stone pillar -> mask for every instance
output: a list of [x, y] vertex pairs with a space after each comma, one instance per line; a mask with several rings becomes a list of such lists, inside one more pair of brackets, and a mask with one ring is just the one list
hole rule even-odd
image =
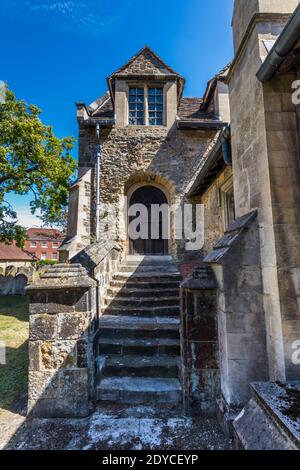
[[219, 377], [218, 354], [217, 315], [217, 284], [212, 270], [208, 267], [200, 267], [193, 272], [193, 277], [183, 282], [181, 289], [181, 314], [182, 318], [181, 335], [183, 399], [186, 414], [214, 414], [216, 407], [216, 400], [220, 392]]
[[44, 417], [86, 417], [93, 409], [94, 385], [94, 371], [93, 340], [97, 325], [96, 316], [96, 282], [89, 277], [86, 270], [80, 265], [57, 265], [47, 268], [37, 283], [27, 288], [30, 306], [29, 355], [29, 393], [28, 412], [35, 416]]
[[264, 381], [268, 379], [267, 367], [268, 363], [266, 348], [266, 332], [263, 299], [259, 244], [259, 237], [256, 210], [232, 223], [222, 238], [216, 243], [213, 251], [204, 259], [204, 263], [209, 263], [214, 271], [218, 284], [218, 297], [217, 301], [218, 321], [218, 331], [220, 355], [221, 399], [217, 404], [224, 417], [224, 429], [229, 429], [236, 412], [250, 399], [251, 393], [249, 383], [256, 381]]
[[299, 373], [291, 361], [292, 347], [299, 329], [299, 311], [298, 288], [300, 280], [300, 269], [299, 248], [300, 244], [299, 225], [299, 158], [296, 111], [291, 101], [291, 77], [280, 75], [266, 84], [260, 83], [256, 75], [263, 61], [268, 54], [268, 42], [276, 40], [282, 31], [290, 15], [299, 4], [299, 0], [235, 0], [233, 28], [236, 55], [228, 77], [230, 96], [231, 118], [231, 135], [236, 217], [240, 217], [257, 209], [260, 239], [259, 244], [263, 291], [263, 305], [265, 316], [268, 362], [268, 378], [273, 381], [296, 380]]

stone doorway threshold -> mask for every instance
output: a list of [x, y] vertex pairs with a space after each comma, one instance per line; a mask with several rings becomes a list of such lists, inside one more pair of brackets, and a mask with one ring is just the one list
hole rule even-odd
[[16, 429], [12, 430], [10, 423], [2, 424], [2, 436], [0, 444], [0, 448], [4, 449], [27, 450], [153, 450], [159, 449], [168, 450], [233, 450], [232, 440], [223, 435], [215, 418], [187, 418], [179, 415], [177, 410], [145, 406], [120, 407], [109, 403], [104, 406], [98, 406], [96, 411], [90, 417], [83, 419], [33, 419], [15, 418]]

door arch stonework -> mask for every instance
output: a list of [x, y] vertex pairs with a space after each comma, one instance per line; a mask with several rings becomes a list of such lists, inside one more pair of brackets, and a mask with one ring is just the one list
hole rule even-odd
[[[152, 256], [159, 255], [163, 256], [169, 254], [169, 239], [165, 238], [163, 229], [165, 222], [161, 213], [156, 225], [155, 223], [151, 209], [152, 205], [167, 205], [169, 208], [169, 201], [167, 196], [163, 190], [158, 185], [144, 184], [139, 184], [129, 190], [127, 204], [128, 209], [135, 204], [141, 204], [147, 209], [147, 224], [146, 231], [148, 234], [148, 238], [146, 239], [141, 238], [137, 240], [131, 239], [127, 229], [128, 247], [128, 252], [132, 255], [147, 255]], [[159, 237], [154, 238], [152, 235], [152, 229], [155, 228]], [[167, 230], [170, 235], [169, 217], [168, 215], [167, 225], [168, 224]], [[130, 220], [135, 219], [127, 216], [128, 224], [129, 225]]]

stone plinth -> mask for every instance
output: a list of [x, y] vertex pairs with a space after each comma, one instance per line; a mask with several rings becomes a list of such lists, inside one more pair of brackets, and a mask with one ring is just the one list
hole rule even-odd
[[216, 398], [220, 392], [219, 377], [218, 352], [217, 319], [217, 285], [212, 270], [208, 267], [204, 267], [196, 269], [191, 278], [184, 282], [181, 287], [181, 314], [182, 318], [181, 335], [182, 358], [183, 362], [182, 367], [182, 378], [185, 412], [189, 414], [211, 414], [215, 412], [216, 402]]
[[29, 396], [28, 411], [35, 416], [44, 417], [83, 417], [89, 415], [93, 408], [94, 373], [93, 340], [96, 329], [96, 282], [89, 277], [85, 268], [78, 264], [70, 265], [55, 265], [46, 269], [37, 283], [27, 288], [30, 305], [29, 360]]

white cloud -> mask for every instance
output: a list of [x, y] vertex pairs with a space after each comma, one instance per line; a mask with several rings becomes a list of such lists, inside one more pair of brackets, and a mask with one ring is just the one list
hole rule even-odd
[[42, 221], [35, 215], [31, 214], [29, 208], [23, 207], [17, 209], [18, 223], [19, 224], [24, 227], [28, 228], [33, 227], [41, 227], [42, 225]]
[[113, 2], [110, 0], [79, 0], [75, 1], [71, 0], [62, 1], [48, 0], [2, 0], [0, 4], [0, 15], [19, 17], [24, 21], [28, 21], [53, 28], [71, 32], [83, 32], [91, 35], [104, 33], [110, 31], [119, 24], [125, 22], [128, 16], [132, 0], [121, 0]]

